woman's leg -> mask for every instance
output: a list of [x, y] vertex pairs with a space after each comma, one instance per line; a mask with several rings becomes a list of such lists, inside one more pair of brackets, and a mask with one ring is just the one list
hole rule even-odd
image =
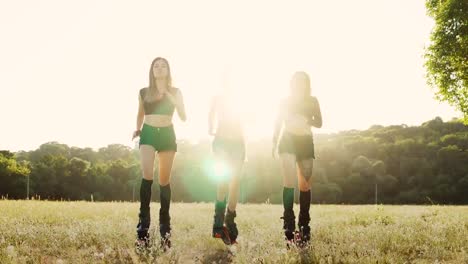
[[300, 210], [299, 217], [298, 226], [301, 232], [302, 232], [303, 238], [306, 242], [310, 240], [310, 229], [309, 225], [310, 219], [310, 214], [309, 214], [311, 199], [311, 179], [313, 167], [314, 158], [309, 159], [303, 160], [298, 162], [298, 180], [300, 192]]
[[173, 163], [175, 156], [176, 152], [174, 151], [163, 151], [158, 153], [159, 165], [159, 183], [161, 186], [165, 186], [170, 184], [170, 180]]
[[305, 192], [310, 191], [311, 187], [311, 180], [313, 168], [313, 164], [314, 160], [313, 158], [309, 159], [303, 160], [297, 162], [297, 172], [299, 188], [301, 192]]
[[295, 224], [295, 217], [293, 209], [294, 197], [294, 188], [296, 177], [296, 158], [294, 154], [288, 153], [280, 153], [282, 176], [283, 174], [283, 200], [284, 212], [282, 218], [284, 222], [283, 228], [285, 231], [285, 235], [287, 240], [291, 240], [294, 238]]
[[[216, 175], [217, 177], [221, 177], [219, 181], [218, 179], [217, 185], [217, 189], [216, 198], [217, 202], [222, 202], [226, 203], [226, 197], [227, 199], [229, 185], [227, 180], [225, 179], [226, 175]], [[216, 155], [215, 160], [216, 166], [220, 166], [219, 170], [221, 171], [215, 173], [229, 173], [230, 168], [227, 161], [226, 154], [227, 153], [219, 151], [214, 154]]]
[[236, 223], [233, 221], [236, 216], [236, 208], [238, 201], [239, 194], [240, 180], [242, 170], [243, 160], [233, 160], [229, 163], [231, 164], [232, 172], [230, 181], [229, 186], [228, 207], [225, 220], [226, 226], [228, 230], [231, 241], [231, 243], [235, 243], [238, 235], [238, 231]]
[[154, 164], [155, 152], [153, 147], [149, 145], [141, 145], [140, 148], [141, 164], [141, 168], [143, 173], [143, 177], [141, 182], [140, 191], [140, 205], [139, 222], [137, 227], [138, 239], [147, 239], [148, 235], [148, 231], [150, 224], [150, 212], [151, 190], [152, 182], [153, 184]]
[[228, 208], [228, 210], [233, 211], [235, 212], [238, 201], [239, 194], [240, 180], [242, 169], [243, 161], [241, 160], [234, 160], [230, 162], [232, 170], [232, 174], [230, 179], [229, 186]]
[[217, 186], [216, 201], [224, 203], [224, 208], [226, 203], [226, 198], [228, 191], [228, 183], [226, 182], [221, 182], [217, 184]]
[[170, 207], [171, 193], [170, 180], [172, 167], [175, 156], [175, 151], [164, 151], [158, 153], [159, 165], [159, 175], [160, 197], [161, 207], [159, 212], [160, 230], [161, 238], [163, 242], [169, 242], [170, 233], [171, 229], [170, 224], [170, 218], [169, 211]]

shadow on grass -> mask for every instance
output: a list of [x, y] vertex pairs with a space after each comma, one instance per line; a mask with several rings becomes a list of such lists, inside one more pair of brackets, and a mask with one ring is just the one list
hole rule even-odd
[[212, 252], [208, 252], [201, 261], [201, 263], [232, 263], [233, 261], [233, 255], [228, 248], [224, 249], [217, 249], [216, 251]]
[[299, 249], [300, 264], [301, 263], [320, 263], [318, 258], [315, 256], [313, 247], [309, 246], [308, 247], [301, 249]]

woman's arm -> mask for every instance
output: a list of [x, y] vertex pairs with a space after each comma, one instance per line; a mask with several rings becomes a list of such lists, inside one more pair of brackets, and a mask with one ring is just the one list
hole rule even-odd
[[135, 137], [139, 136], [143, 122], [144, 118], [144, 109], [142, 99], [140, 93], [139, 95], [139, 103], [137, 115], [136, 129], [133, 135], [132, 141]]
[[313, 102], [312, 113], [311, 112], [312, 118], [313, 119], [309, 120], [310, 125], [315, 127], [320, 128], [322, 127], [322, 117], [319, 103], [317, 98], [316, 97], [312, 97]]
[[215, 97], [214, 97], [211, 102], [209, 110], [208, 119], [208, 134], [210, 135], [214, 135], [214, 125], [216, 114], [216, 101]]
[[178, 88], [175, 95], [172, 95], [170, 92], [166, 91], [165, 94], [172, 103], [174, 104], [180, 119], [183, 121], [186, 121], [186, 115], [184, 103], [182, 94], [180, 90]]
[[279, 107], [277, 115], [275, 120], [273, 138], [273, 144], [274, 148], [276, 147], [278, 140], [278, 138], [282, 128], [284, 120], [285, 103], [283, 102], [281, 102]]

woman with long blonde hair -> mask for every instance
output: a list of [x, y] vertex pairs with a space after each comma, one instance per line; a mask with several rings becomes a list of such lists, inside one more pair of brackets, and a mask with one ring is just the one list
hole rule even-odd
[[181, 121], [186, 121], [186, 114], [182, 94], [179, 89], [172, 87], [172, 81], [170, 69], [168, 61], [163, 58], [159, 57], [154, 59], [151, 65], [149, 73], [149, 86], [139, 90], [139, 102], [136, 126], [136, 130], [133, 134], [133, 138], [140, 137], [139, 142], [139, 147], [141, 159], [141, 165], [143, 176], [140, 189], [140, 204], [139, 221], [137, 227], [137, 236], [136, 247], [148, 247], [149, 243], [150, 211], [151, 189], [153, 181], [155, 154], [157, 151], [159, 163], [159, 177], [160, 199], [161, 206], [159, 212], [159, 227], [161, 238], [161, 246], [165, 249], [171, 246], [170, 236], [171, 234], [170, 217], [169, 213], [171, 194], [170, 180], [172, 167], [177, 149], [176, 137], [172, 121], [173, 113], [176, 110]]

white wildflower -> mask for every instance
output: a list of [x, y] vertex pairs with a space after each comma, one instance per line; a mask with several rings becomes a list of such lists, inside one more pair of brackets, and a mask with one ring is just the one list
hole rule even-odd
[[111, 249], [113, 248], [107, 247], [106, 247], [104, 251], [104, 254], [107, 255], [111, 254], [113, 250]]
[[232, 245], [229, 247], [229, 251], [234, 254], [237, 253], [237, 249], [238, 251], [237, 246], [238, 245]]
[[6, 248], [6, 252], [9, 257], [15, 258], [16, 256], [16, 252], [14, 246], [10, 245]]

